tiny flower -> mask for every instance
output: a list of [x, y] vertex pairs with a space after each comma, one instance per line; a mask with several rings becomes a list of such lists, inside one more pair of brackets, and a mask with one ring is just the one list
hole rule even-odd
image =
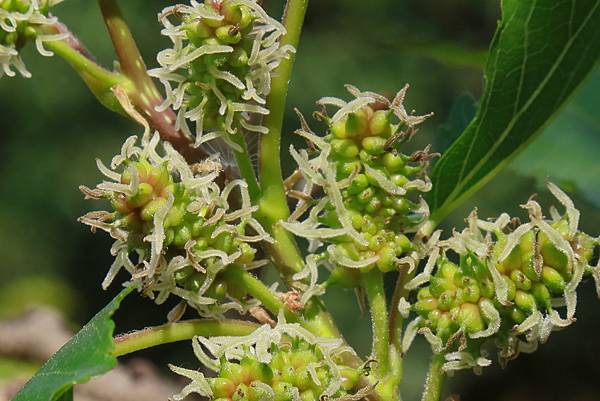
[[[82, 192], [89, 198], [110, 200], [112, 212], [91, 212], [80, 218], [84, 224], [107, 231], [116, 240], [111, 251], [116, 258], [102, 285], [106, 289], [123, 267], [132, 276], [128, 282], [136, 285], [148, 296], [155, 297], [158, 304], [164, 302], [170, 294], [180, 297], [203, 315], [218, 315], [231, 308], [242, 310], [238, 301], [224, 302], [235, 293], [237, 299], [245, 297], [235, 285], [222, 280], [219, 273], [232, 264], [251, 268], [256, 264], [254, 242], [273, 241], [251, 214], [257, 209], [252, 206], [245, 182], [238, 180], [230, 181], [222, 189], [214, 182], [220, 172], [217, 161], [212, 159], [191, 167], [168, 143], [164, 143], [165, 155], [159, 155], [156, 148], [159, 143], [159, 137], [156, 132], [153, 137], [142, 139], [142, 148], [136, 145], [137, 139], [134, 135], [126, 140], [119, 155], [114, 157], [109, 168], [97, 159], [98, 168], [108, 178], [93, 189], [82, 186]], [[183, 309], [172, 311], [172, 316], [181, 316]], [[239, 202], [239, 208], [232, 207], [231, 202]], [[137, 261], [131, 260], [137, 254]]]
[[266, 97], [270, 91], [271, 73], [281, 61], [294, 51], [293, 46], [280, 46], [280, 40], [286, 31], [282, 24], [269, 17], [255, 0], [208, 0], [201, 2], [192, 0], [189, 5], [178, 4], [164, 9], [159, 18], [164, 27], [162, 33], [171, 39], [174, 47], [161, 51], [157, 57], [160, 67], [148, 72], [164, 84], [167, 98], [161, 108], [172, 107], [178, 111], [176, 125], [192, 138], [187, 121], [195, 123], [195, 145], [199, 146], [212, 139], [221, 138], [237, 150], [242, 150], [227, 136], [243, 132], [266, 133], [267, 129], [260, 125], [261, 118], [270, 112], [265, 107]]
[[15, 70], [22, 76], [26, 78], [32, 77], [20, 56], [19, 51], [28, 40], [35, 38], [36, 47], [41, 55], [52, 57], [53, 53], [44, 48], [44, 42], [67, 39], [69, 33], [48, 33], [43, 28], [57, 23], [56, 19], [49, 14], [49, 9], [63, 0], [0, 0], [0, 78], [4, 75], [11, 77], [15, 76]]
[[[503, 364], [521, 351], [536, 349], [538, 342], [544, 343], [553, 329], [566, 327], [573, 322], [576, 305], [576, 290], [585, 272], [594, 274], [595, 268], [589, 266], [598, 241], [578, 230], [579, 213], [565, 193], [553, 184], [549, 184], [549, 189], [567, 210], [562, 216], [552, 207], [550, 220], [543, 217], [539, 203], [529, 200], [523, 207], [528, 210], [530, 221], [511, 228], [511, 218], [505, 213], [493, 222], [480, 220], [474, 211], [469, 218], [469, 227], [447, 240], [439, 242], [440, 252], [435, 258], [436, 270], [428, 269], [406, 284], [406, 289], [415, 289], [422, 285], [411, 308], [419, 316], [408, 326], [404, 346], [406, 351], [416, 332], [424, 334], [436, 352], [444, 352], [448, 361], [444, 369], [449, 370], [471, 367], [479, 369], [489, 363], [479, 356], [485, 339], [493, 339], [500, 349], [499, 355]], [[565, 317], [561, 317], [557, 309], [561, 305], [565, 306]]]
[[[427, 150], [408, 155], [401, 153], [401, 143], [409, 139], [415, 127], [427, 117], [407, 114], [402, 103], [408, 87], [403, 88], [392, 101], [373, 92], [362, 92], [348, 84], [347, 89], [356, 98], [348, 102], [335, 98], [323, 98], [317, 103], [323, 108], [318, 116], [327, 123], [329, 131], [325, 136], [315, 135], [301, 115], [302, 127], [296, 132], [309, 142], [310, 149], [297, 150], [292, 146], [289, 151], [299, 166], [297, 172], [288, 179], [290, 197], [298, 199], [296, 207], [288, 221], [280, 223], [290, 232], [310, 240], [310, 250], [314, 251], [324, 244], [328, 244], [324, 256], [316, 261], [307, 261], [307, 270], [317, 263], [333, 266], [330, 282], [352, 287], [357, 285], [356, 272], [376, 268], [384, 272], [396, 270], [402, 257], [415, 249], [407, 235], [418, 230], [428, 217], [428, 208], [425, 202], [415, 195], [430, 190], [431, 184], [426, 174], [428, 162], [431, 157]], [[334, 106], [339, 109], [331, 116], [326, 115], [326, 106]], [[325, 195], [317, 200], [312, 197], [320, 189]]]
[[[216, 377], [206, 377], [197, 371], [173, 366], [169, 367], [175, 372], [192, 380], [179, 394], [171, 398], [176, 401], [182, 400], [189, 394], [196, 393], [213, 400], [246, 400], [250, 401], [269, 400], [299, 400], [310, 401], [326, 399], [335, 400], [348, 400], [361, 399], [365, 395], [360, 390], [353, 394], [349, 392], [355, 389], [361, 376], [360, 369], [349, 368], [341, 363], [343, 353], [354, 352], [339, 339], [317, 337], [297, 324], [286, 323], [281, 315], [278, 322], [274, 327], [264, 325], [246, 337], [194, 337], [193, 342], [194, 353], [203, 365], [216, 373]], [[361, 397], [355, 399], [353, 396], [360, 393]]]

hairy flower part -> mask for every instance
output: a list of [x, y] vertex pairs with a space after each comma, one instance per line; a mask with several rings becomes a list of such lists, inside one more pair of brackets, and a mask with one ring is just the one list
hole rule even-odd
[[[101, 286], [107, 288], [122, 268], [132, 274], [129, 282], [137, 286], [147, 295], [155, 298], [157, 303], [163, 303], [171, 293], [180, 297], [203, 315], [219, 315], [232, 307], [242, 312], [256, 304], [241, 305], [237, 300], [244, 298], [245, 292], [234, 283], [226, 282], [219, 275], [227, 266], [234, 264], [251, 268], [256, 264], [254, 242], [273, 241], [251, 214], [257, 209], [252, 206], [245, 182], [238, 180], [230, 181], [222, 189], [214, 182], [221, 170], [218, 161], [210, 160], [191, 166], [167, 143], [163, 144], [165, 155], [158, 155], [157, 146], [160, 140], [157, 132], [152, 137], [143, 138], [141, 148], [136, 145], [137, 139], [134, 135], [126, 140], [119, 155], [114, 157], [109, 168], [97, 159], [98, 168], [108, 178], [93, 189], [82, 186], [81, 191], [89, 198], [109, 200], [114, 210], [110, 212], [91, 212], [80, 218], [84, 224], [107, 231], [116, 240], [111, 251], [116, 258]], [[185, 310], [181, 307], [173, 312], [173, 316], [180, 316]], [[239, 202], [239, 208], [231, 206], [230, 202]]]
[[[590, 266], [598, 240], [578, 230], [579, 213], [565, 193], [553, 184], [549, 184], [549, 189], [567, 210], [562, 216], [552, 207], [550, 220], [543, 217], [539, 203], [529, 200], [523, 207], [529, 211], [529, 222], [516, 225], [506, 213], [493, 222], [479, 220], [474, 211], [469, 218], [469, 227], [439, 244], [442, 252], [437, 260], [435, 273], [429, 275], [427, 284], [418, 290], [416, 302], [410, 308], [419, 315], [408, 327], [405, 347], [409, 346], [417, 331], [421, 332], [431, 343], [435, 351], [448, 353], [445, 371], [471, 367], [478, 369], [488, 364], [489, 360], [480, 357], [481, 347], [487, 339], [493, 339], [500, 349], [499, 354], [502, 364], [513, 358], [521, 351], [534, 350], [539, 342], [544, 343], [553, 329], [566, 327], [575, 321], [576, 290], [585, 272], [593, 273], [597, 269]], [[414, 280], [406, 284], [406, 288], [414, 289], [423, 283]], [[446, 254], [450, 252], [458, 256], [458, 263], [453, 263]], [[565, 306], [564, 318], [556, 309]]]
[[[372, 92], [362, 92], [348, 84], [347, 89], [356, 98], [348, 102], [334, 98], [323, 98], [318, 103], [323, 109], [319, 116], [328, 124], [328, 133], [322, 137], [312, 132], [301, 115], [302, 128], [296, 132], [308, 141], [310, 147], [299, 151], [291, 146], [290, 151], [300, 169], [288, 180], [290, 196], [299, 199], [289, 221], [280, 223], [292, 233], [309, 239], [312, 252], [324, 243], [328, 244], [324, 261], [334, 267], [330, 281], [351, 287], [356, 286], [358, 273], [377, 268], [384, 272], [396, 269], [402, 256], [415, 249], [406, 234], [415, 232], [426, 219], [429, 213], [426, 203], [416, 195], [430, 190], [431, 184], [426, 172], [431, 155], [425, 150], [408, 156], [401, 152], [401, 143], [410, 138], [416, 127], [427, 117], [410, 115], [404, 110], [403, 101], [408, 87], [403, 88], [392, 101]], [[339, 108], [331, 117], [325, 114], [328, 104]], [[312, 198], [319, 191], [324, 195], [318, 199]], [[311, 263], [307, 263], [307, 269], [311, 268]]]
[[241, 148], [230, 140], [229, 135], [243, 132], [266, 133], [267, 129], [259, 124], [262, 117], [270, 112], [264, 106], [270, 88], [271, 74], [281, 61], [294, 51], [293, 46], [280, 46], [280, 40], [286, 31], [282, 24], [268, 16], [255, 0], [207, 0], [200, 2], [192, 0], [189, 6], [181, 4], [165, 8], [158, 18], [164, 26], [162, 33], [171, 39], [173, 47], [160, 52], [157, 57], [160, 67], [150, 71], [150, 75], [159, 79], [165, 85], [166, 99], [161, 108], [172, 107], [178, 111], [176, 126], [191, 137], [191, 133], [186, 120], [195, 123], [195, 145], [199, 146], [212, 139], [221, 138], [241, 152]]
[[259, 401], [263, 400], [284, 401], [300, 400], [305, 401], [328, 400], [354, 400], [353, 394], [348, 392], [356, 388], [361, 375], [361, 370], [350, 368], [341, 364], [341, 354], [354, 352], [339, 339], [317, 337], [298, 325], [286, 323], [281, 315], [276, 326], [264, 325], [248, 336], [242, 337], [194, 337], [193, 342], [194, 352], [202, 364], [216, 373], [216, 377], [207, 377], [195, 370], [190, 370], [174, 366], [169, 367], [175, 372], [192, 380], [173, 400], [178, 401], [193, 393], [215, 400]]
[[5, 75], [12, 77], [16, 75], [15, 70], [22, 76], [26, 78], [32, 77], [20, 56], [19, 51], [29, 40], [34, 39], [38, 52], [44, 56], [52, 56], [53, 53], [44, 48], [44, 42], [67, 39], [69, 33], [44, 33], [43, 27], [55, 24], [57, 20], [49, 14], [49, 9], [63, 0], [0, 0], [0, 78]]

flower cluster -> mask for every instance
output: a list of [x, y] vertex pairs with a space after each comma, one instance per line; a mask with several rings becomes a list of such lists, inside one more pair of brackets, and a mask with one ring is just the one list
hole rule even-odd
[[[97, 160], [98, 168], [108, 179], [93, 189], [81, 187], [87, 198], [108, 199], [114, 209], [110, 212], [98, 211], [89, 213], [79, 219], [84, 223], [105, 230], [116, 240], [111, 250], [116, 258], [103, 283], [104, 289], [111, 283], [121, 268], [125, 268], [131, 275], [131, 282], [139, 286], [144, 293], [162, 303], [171, 294], [179, 296], [203, 315], [217, 315], [231, 308], [241, 308], [238, 302], [220, 303], [229, 295], [238, 299], [244, 296], [234, 283], [226, 284], [218, 274], [232, 264], [253, 268], [262, 262], [255, 260], [255, 250], [249, 243], [272, 240], [252, 215], [256, 208], [252, 207], [245, 183], [239, 180], [228, 182], [222, 190], [215, 181], [220, 172], [220, 164], [213, 159], [191, 166], [168, 143], [164, 143], [165, 156], [158, 155], [159, 135], [142, 139], [142, 147], [136, 146], [137, 138], [133, 136], [126, 140], [119, 155], [114, 157], [109, 168]], [[130, 257], [132, 253], [137, 254], [137, 263], [133, 262]], [[240, 202], [239, 208], [230, 206], [229, 202]]]
[[[181, 4], [165, 8], [159, 17], [164, 27], [162, 32], [172, 40], [173, 48], [164, 50], [157, 55], [160, 67], [149, 72], [164, 84], [167, 98], [161, 107], [172, 107], [178, 111], [176, 126], [191, 137], [192, 133], [188, 127], [186, 119], [195, 123], [195, 146], [215, 138], [221, 138], [238, 150], [239, 146], [229, 140], [228, 135], [243, 132], [266, 133], [266, 128], [260, 125], [261, 116], [270, 112], [264, 107], [266, 96], [270, 91], [271, 72], [279, 65], [280, 61], [294, 51], [293, 46], [280, 46], [280, 40], [286, 31], [280, 23], [268, 16], [255, 0], [206, 0], [202, 3], [192, 0], [190, 6]], [[171, 22], [170, 17], [177, 17], [177, 24]]]
[[34, 38], [38, 52], [45, 56], [52, 56], [53, 53], [44, 48], [44, 42], [56, 40], [62, 40], [68, 37], [68, 33], [49, 33], [40, 28], [54, 24], [58, 21], [49, 14], [49, 9], [63, 0], [0, 0], [0, 78], [4, 75], [15, 76], [15, 70], [28, 79], [32, 75], [27, 69], [19, 54], [19, 50], [24, 46], [27, 41]]
[[[289, 196], [299, 199], [291, 218], [281, 224], [294, 234], [311, 240], [310, 250], [314, 251], [325, 242], [329, 243], [325, 260], [335, 267], [332, 278], [348, 286], [356, 286], [355, 273], [376, 268], [384, 272], [397, 269], [399, 258], [414, 247], [405, 234], [416, 231], [428, 216], [428, 207], [422, 199], [410, 199], [411, 194], [429, 191], [431, 187], [426, 171], [430, 154], [425, 150], [407, 156], [401, 152], [400, 145], [414, 134], [414, 127], [427, 117], [409, 115], [402, 106], [407, 87], [401, 90], [392, 101], [373, 92], [362, 92], [348, 84], [347, 89], [356, 98], [349, 102], [330, 97], [321, 99], [318, 103], [324, 110], [317, 115], [328, 124], [329, 132], [323, 138], [312, 132], [301, 116], [302, 128], [296, 132], [309, 142], [311, 148], [298, 151], [293, 147], [289, 150], [300, 168], [288, 181], [290, 187]], [[339, 108], [331, 118], [325, 114], [328, 104]], [[317, 200], [312, 200], [317, 191], [323, 191], [323, 196]], [[304, 221], [297, 220], [306, 214]], [[294, 190], [294, 180], [299, 183]]]
[[[406, 289], [415, 289], [426, 283], [418, 292], [416, 301], [411, 307], [404, 303], [405, 313], [410, 308], [419, 315], [411, 324], [404, 339], [407, 348], [417, 330], [424, 334], [436, 352], [447, 352], [446, 370], [485, 366], [491, 362], [479, 356], [485, 339], [493, 339], [500, 348], [499, 358], [504, 363], [522, 351], [534, 350], [539, 342], [545, 342], [553, 329], [566, 327], [573, 322], [576, 305], [576, 290], [585, 272], [595, 271], [590, 265], [598, 240], [578, 230], [579, 213], [569, 198], [555, 185], [549, 183], [549, 189], [567, 209], [562, 216], [552, 207], [550, 220], [545, 219], [538, 203], [531, 199], [523, 206], [528, 210], [530, 221], [521, 225], [504, 213], [494, 222], [478, 220], [476, 213], [471, 213], [469, 227], [447, 240], [439, 242], [440, 252], [432, 255], [436, 263], [429, 263], [423, 272], [406, 285]], [[458, 256], [458, 264], [453, 263], [446, 254], [449, 250]], [[566, 306], [566, 316], [562, 318], [557, 310], [558, 306]]]
[[327, 399], [348, 401], [362, 398], [364, 391], [359, 391], [354, 394], [348, 393], [357, 387], [361, 374], [361, 370], [347, 367], [341, 364], [342, 353], [354, 352], [339, 339], [318, 338], [297, 324], [286, 323], [280, 315], [279, 321], [275, 327], [262, 326], [246, 337], [196, 337], [193, 341], [194, 352], [203, 365], [216, 372], [216, 377], [208, 378], [198, 371], [171, 366], [173, 371], [192, 380], [173, 400], [182, 400], [191, 393], [196, 393], [214, 400], [227, 400], [254, 401], [267, 400], [282, 401], [295, 400], [310, 401]]

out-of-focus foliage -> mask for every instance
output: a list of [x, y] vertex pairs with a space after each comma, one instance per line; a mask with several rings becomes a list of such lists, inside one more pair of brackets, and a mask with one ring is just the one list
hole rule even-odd
[[597, 70], [587, 81], [579, 93], [572, 99], [554, 122], [544, 131], [543, 135], [515, 159], [511, 167], [516, 171], [524, 175], [535, 177], [539, 187], [543, 186], [545, 181], [549, 179], [561, 183], [561, 186], [574, 192], [579, 192], [587, 200], [600, 208], [600, 161], [598, 157], [598, 149], [600, 149], [600, 117], [597, 112], [600, 104], [600, 70]]

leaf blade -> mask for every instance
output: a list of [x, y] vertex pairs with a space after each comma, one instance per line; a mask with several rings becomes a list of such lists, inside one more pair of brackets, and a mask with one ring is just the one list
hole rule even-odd
[[122, 300], [132, 291], [134, 287], [128, 287], [123, 290], [106, 306], [99, 312], [70, 340], [46, 362], [13, 399], [13, 401], [47, 401], [68, 400], [74, 385], [86, 382], [92, 377], [102, 374], [114, 368], [118, 362], [112, 352], [114, 345], [113, 338], [114, 324], [111, 317], [119, 307]]
[[498, 172], [508, 165], [509, 161], [530, 143], [583, 80], [593, 67], [600, 53], [600, 1], [594, 0], [579, 1], [571, 0], [554, 1], [548, 0], [532, 0], [528, 1], [506, 0], [502, 2], [503, 18], [493, 38], [485, 72], [486, 85], [480, 106], [475, 117], [435, 166], [432, 174], [433, 190], [427, 198], [433, 212], [432, 219], [436, 224], [465, 199], [486, 183]]

